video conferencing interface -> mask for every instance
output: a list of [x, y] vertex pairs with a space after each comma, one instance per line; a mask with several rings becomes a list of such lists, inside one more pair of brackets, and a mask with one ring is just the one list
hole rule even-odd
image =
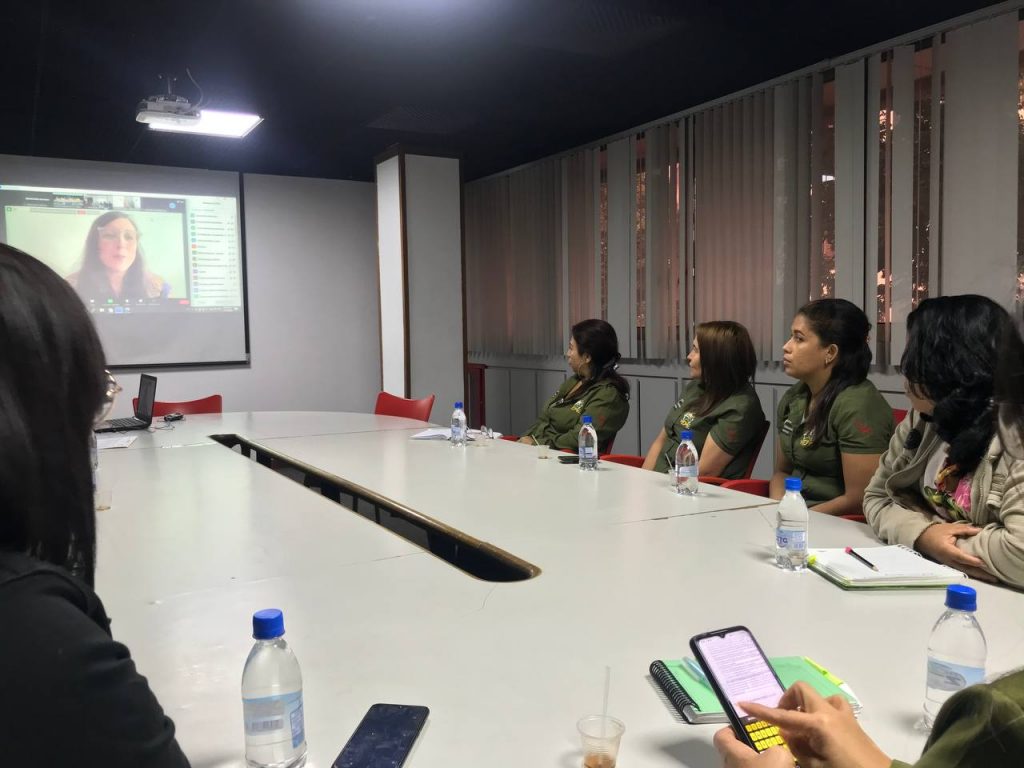
[[240, 181], [238, 174], [187, 169], [163, 169], [0, 155], [0, 240], [42, 261], [74, 289], [87, 309], [103, 345], [108, 365], [115, 367], [248, 362]]
[[124, 317], [141, 313], [241, 312], [243, 303], [242, 270], [237, 200], [232, 197], [157, 194], [119, 190], [53, 189], [0, 185], [0, 239], [42, 260], [74, 287], [91, 313]]

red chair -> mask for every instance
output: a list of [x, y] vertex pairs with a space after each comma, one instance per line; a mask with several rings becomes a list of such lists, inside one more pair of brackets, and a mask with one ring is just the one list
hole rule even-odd
[[[194, 400], [178, 402], [154, 401], [153, 412], [154, 417], [162, 417], [170, 413], [179, 413], [187, 415], [208, 414], [217, 414], [222, 413], [222, 395], [217, 394]], [[137, 413], [138, 397], [132, 399], [133, 408]]]
[[770, 484], [768, 480], [751, 479], [742, 479], [730, 480], [722, 483], [722, 487], [764, 497], [768, 497]]
[[520, 436], [516, 435], [502, 435], [501, 440], [511, 441], [514, 442], [518, 442]]
[[378, 415], [384, 415], [409, 418], [425, 422], [429, 420], [435, 398], [435, 394], [419, 399], [408, 399], [392, 395], [382, 390], [377, 397], [374, 413]]
[[898, 426], [905, 418], [908, 412], [906, 409], [898, 409], [894, 408], [892, 410], [894, 422], [894, 425]]
[[642, 456], [623, 454], [607, 454], [600, 457], [602, 461], [606, 461], [610, 462], [638, 468], [642, 468], [644, 461], [644, 457]]

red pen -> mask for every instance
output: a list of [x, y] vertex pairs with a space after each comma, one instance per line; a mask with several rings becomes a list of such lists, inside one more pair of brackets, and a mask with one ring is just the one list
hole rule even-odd
[[865, 565], [875, 571], [878, 571], [878, 568], [866, 559], [860, 555], [851, 547], [847, 546], [844, 550], [846, 553], [852, 556]]

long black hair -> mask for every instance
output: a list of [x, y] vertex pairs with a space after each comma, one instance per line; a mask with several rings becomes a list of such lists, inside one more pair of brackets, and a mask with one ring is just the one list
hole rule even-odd
[[65, 568], [92, 584], [95, 567], [95, 518], [90, 457], [90, 436], [95, 418], [104, 401], [107, 388], [103, 350], [87, 311], [69, 284], [41, 262], [6, 244], [0, 244], [0, 549], [23, 553]]
[[1000, 436], [1006, 451], [1016, 460], [1024, 459], [1024, 341], [1014, 323], [1007, 323], [1001, 341], [996, 373], [994, 395], [998, 413]]
[[583, 390], [601, 381], [608, 380], [628, 400], [630, 389], [629, 383], [617, 372], [616, 368], [621, 356], [618, 351], [617, 336], [613, 327], [602, 319], [587, 319], [576, 324], [570, 329], [579, 354], [589, 354], [591, 359], [587, 376], [583, 381]]
[[1007, 312], [991, 299], [978, 295], [939, 296], [924, 300], [907, 318], [908, 339], [901, 361], [900, 371], [917, 394], [934, 402], [935, 406], [931, 419], [939, 436], [949, 444], [948, 457], [964, 474], [973, 471], [984, 455], [995, 432], [996, 421], [992, 406], [1000, 343], [1012, 329], [1012, 322]]
[[848, 387], [863, 382], [869, 371], [872, 355], [867, 339], [871, 326], [864, 312], [854, 304], [844, 299], [818, 299], [805, 305], [796, 313], [805, 317], [811, 329], [820, 339], [822, 346], [836, 345], [838, 352], [829, 380], [820, 392], [817, 402], [808, 415], [806, 429], [815, 443], [825, 432], [830, 410], [837, 396]]
[[105, 267], [100, 258], [100, 230], [112, 222], [121, 219], [127, 220], [136, 232], [136, 253], [134, 261], [125, 274], [120, 299], [147, 299], [145, 281], [145, 263], [137, 224], [129, 215], [120, 211], [109, 211], [96, 218], [88, 231], [83, 252], [81, 267], [78, 276], [76, 288], [84, 298], [105, 298], [114, 296]]

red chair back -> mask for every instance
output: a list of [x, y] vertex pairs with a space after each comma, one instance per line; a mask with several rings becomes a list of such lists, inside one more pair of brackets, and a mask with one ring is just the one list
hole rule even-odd
[[770, 485], [768, 480], [750, 479], [729, 480], [722, 484], [722, 487], [768, 498]]
[[623, 454], [607, 454], [600, 457], [601, 461], [606, 461], [638, 468], [642, 468], [644, 461], [644, 457], [642, 456]]
[[[154, 401], [153, 412], [154, 418], [162, 417], [170, 413], [179, 413], [187, 415], [208, 414], [217, 414], [222, 413], [222, 395], [216, 394], [210, 396], [194, 400], [178, 402], [160, 401]], [[138, 398], [132, 398], [133, 410], [137, 412]]]
[[419, 399], [408, 399], [392, 395], [382, 390], [377, 397], [374, 413], [378, 415], [384, 415], [409, 418], [421, 421], [429, 421], [435, 398], [435, 394]]
[[906, 409], [898, 409], [894, 408], [892, 410], [894, 422], [894, 426], [898, 426], [905, 418], [908, 412]]

